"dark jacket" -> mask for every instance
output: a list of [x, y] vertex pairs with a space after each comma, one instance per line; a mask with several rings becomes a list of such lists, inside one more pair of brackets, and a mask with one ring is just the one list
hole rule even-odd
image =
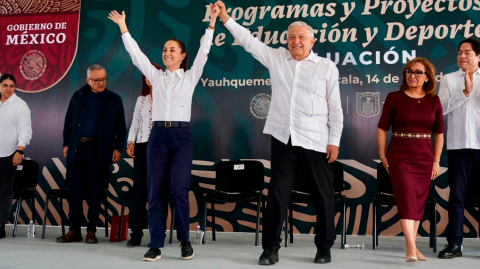
[[[105, 88], [104, 100], [101, 106], [97, 129], [98, 137], [98, 141], [99, 165], [113, 164], [112, 157], [115, 148], [121, 152], [125, 145], [127, 132], [123, 105], [121, 97], [117, 94]], [[63, 134], [63, 147], [68, 146], [67, 161], [73, 162], [75, 158], [76, 149], [79, 142], [84, 122], [85, 110], [86, 107], [85, 96], [92, 88], [87, 84], [79, 90], [75, 92], [70, 101], [65, 120]]]

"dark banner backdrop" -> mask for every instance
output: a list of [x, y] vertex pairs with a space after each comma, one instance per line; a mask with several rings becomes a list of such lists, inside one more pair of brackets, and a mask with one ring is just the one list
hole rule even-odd
[[[410, 59], [417, 56], [426, 57], [436, 66], [439, 80], [443, 74], [458, 70], [456, 59], [458, 43], [466, 37], [480, 37], [480, 1], [467, 0], [421, 1], [415, 0], [381, 1], [331, 0], [320, 3], [316, 1], [244, 1], [232, 0], [225, 2], [230, 14], [261, 40], [273, 47], [286, 46], [285, 31], [291, 22], [301, 19], [314, 27], [317, 39], [313, 51], [320, 56], [330, 58], [339, 67], [341, 98], [345, 118], [339, 158], [345, 168], [348, 234], [360, 235], [371, 234], [372, 222], [371, 202], [376, 190], [376, 167], [379, 161], [376, 143], [376, 127], [386, 94], [399, 89], [402, 66]], [[128, 125], [130, 125], [135, 102], [141, 90], [141, 74], [133, 64], [124, 48], [117, 25], [107, 19], [108, 12], [114, 9], [126, 12], [129, 30], [143, 51], [152, 61], [160, 64], [163, 45], [168, 38], [175, 37], [185, 42], [192, 64], [209, 19], [207, 7], [210, 1], [169, 0], [159, 1], [135, 0], [108, 0], [104, 1], [84, 0], [81, 4], [76, 57], [63, 79], [47, 90], [36, 93], [16, 92], [28, 104], [32, 112], [33, 138], [26, 150], [26, 156], [39, 162], [41, 170], [36, 207], [36, 221], [41, 224], [46, 191], [65, 186], [66, 163], [62, 155], [62, 133], [65, 112], [72, 94], [85, 84], [86, 70], [90, 64], [99, 63], [106, 67], [108, 75], [108, 88], [122, 96]], [[258, 159], [264, 163], [266, 187], [270, 179], [270, 137], [262, 133], [270, 101], [271, 90], [268, 70], [235, 43], [220, 21], [216, 27], [213, 44], [201, 79], [194, 93], [192, 109], [192, 129], [195, 145], [190, 197], [192, 230], [202, 220], [203, 190], [214, 188], [215, 164], [221, 160]], [[254, 232], [256, 204], [228, 204], [217, 207], [217, 230]], [[121, 161], [112, 167], [109, 192], [109, 215], [118, 215], [123, 195], [133, 186], [133, 160], [123, 153]], [[438, 234], [444, 236], [448, 222], [447, 211], [448, 193], [446, 152], [441, 157], [442, 175], [433, 183], [438, 205]], [[294, 205], [294, 232], [315, 233], [315, 211], [312, 205]], [[379, 210], [381, 235], [397, 235], [401, 233], [395, 207], [384, 207]], [[467, 208], [464, 231], [467, 237], [477, 237], [479, 228], [475, 218], [476, 210]], [[3, 19], [0, 51], [22, 49], [22, 44], [7, 44], [7, 35], [21, 35], [26, 33], [3, 30], [10, 24]], [[30, 1], [0, 0], [0, 14], [7, 14], [16, 8], [24, 8]], [[59, 201], [51, 201], [47, 225], [60, 225]], [[5, 62], [0, 60], [0, 72], [19, 74], [19, 62]], [[20, 218], [23, 223], [28, 222], [30, 209], [25, 203]], [[429, 222], [425, 220], [418, 231], [423, 237], [429, 234]], [[16, 19], [15, 23], [32, 23], [28, 15], [21, 19]], [[52, 56], [61, 59], [62, 53], [58, 52]], [[339, 213], [337, 209], [336, 221], [339, 225]], [[98, 225], [104, 225], [102, 216]], [[65, 213], [69, 209], [65, 202]]]

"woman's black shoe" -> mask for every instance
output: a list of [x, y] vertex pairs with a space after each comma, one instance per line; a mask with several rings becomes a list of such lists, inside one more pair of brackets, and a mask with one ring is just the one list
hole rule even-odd
[[154, 261], [161, 258], [161, 250], [158, 248], [150, 248], [144, 256], [143, 259], [145, 261]]
[[190, 241], [186, 241], [181, 243], [181, 259], [185, 259], [184, 260], [188, 259], [192, 259], [194, 256], [193, 248], [192, 247]]

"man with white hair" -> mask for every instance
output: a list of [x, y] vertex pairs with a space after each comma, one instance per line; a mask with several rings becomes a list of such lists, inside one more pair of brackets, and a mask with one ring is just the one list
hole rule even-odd
[[[69, 219], [70, 225], [68, 233], [56, 239], [58, 243], [82, 242], [81, 226], [83, 219], [83, 194], [88, 194], [88, 203], [89, 207], [87, 216], [88, 220], [85, 242], [89, 244], [99, 243], [95, 234], [100, 212], [101, 199], [109, 183], [110, 165], [119, 161], [125, 144], [127, 134], [123, 104], [119, 95], [107, 89], [107, 73], [103, 66], [94, 63], [87, 70], [87, 84], [73, 94], [65, 118], [63, 134], [63, 155], [66, 159], [67, 163], [66, 183], [69, 206]], [[107, 222], [104, 227], [108, 228]]]
[[263, 219], [263, 227], [262, 246], [264, 250], [259, 260], [259, 265], [271, 265], [279, 261], [278, 254], [281, 241], [280, 235], [297, 170], [302, 170], [305, 175], [311, 191], [311, 195], [317, 214], [317, 221], [315, 241], [317, 248], [315, 263], [331, 263], [330, 250], [336, 237], [334, 218], [333, 174], [330, 164], [338, 157], [341, 134], [343, 126], [343, 113], [341, 105], [338, 79], [340, 74], [334, 63], [313, 53], [312, 48], [315, 42], [312, 28], [304, 22], [294, 22], [289, 26], [287, 35], [288, 49], [282, 48], [277, 49], [269, 47], [251, 35], [249, 31], [235, 22], [227, 13], [223, 2], [217, 0], [216, 4], [220, 9], [219, 18], [241, 46], [269, 70], [272, 83], [272, 98], [264, 133], [272, 135], [271, 144], [271, 160], [272, 176], [269, 186], [266, 212]]

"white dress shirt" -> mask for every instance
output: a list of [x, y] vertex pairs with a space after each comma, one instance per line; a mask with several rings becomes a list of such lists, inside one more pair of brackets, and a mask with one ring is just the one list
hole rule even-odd
[[129, 131], [127, 143], [128, 144], [136, 142], [137, 143], [141, 143], [148, 142], [149, 137], [152, 126], [152, 107], [150, 95], [148, 96], [139, 96], [137, 99], [132, 119], [132, 123]]
[[137, 43], [131, 36], [129, 32], [123, 34], [122, 37], [125, 47], [132, 59], [133, 64], [145, 75], [152, 85], [152, 89], [154, 98], [153, 103], [153, 121], [180, 121], [189, 122], [191, 118], [191, 108], [193, 92], [202, 74], [204, 66], [207, 60], [213, 37], [213, 30], [207, 29], [198, 52], [191, 68], [185, 72], [182, 68], [178, 69], [173, 72], [160, 70], [153, 66], [150, 61], [140, 49]]
[[26, 147], [29, 144], [32, 137], [31, 118], [31, 114], [26, 102], [19, 97], [15, 93], [3, 103], [0, 100], [0, 157], [8, 157], [14, 153], [18, 146]]
[[467, 98], [463, 92], [465, 88], [464, 77], [465, 73], [461, 70], [445, 75], [440, 82], [439, 95], [442, 105], [444, 115], [448, 115], [447, 146], [447, 150], [464, 149], [480, 149], [480, 68], [473, 75], [474, 89]]
[[338, 79], [339, 75], [338, 69], [332, 61], [318, 56], [311, 51], [307, 58], [301, 61], [296, 61], [287, 49], [283, 48], [276, 49], [269, 47], [251, 35], [249, 31], [230, 18], [225, 25], [241, 46], [269, 70], [272, 83], [272, 98], [264, 130], [264, 134], [270, 134], [278, 140], [286, 144], [290, 136], [292, 145], [301, 147], [319, 152], [326, 152], [327, 145], [339, 146], [343, 125], [343, 114], [341, 103]]

